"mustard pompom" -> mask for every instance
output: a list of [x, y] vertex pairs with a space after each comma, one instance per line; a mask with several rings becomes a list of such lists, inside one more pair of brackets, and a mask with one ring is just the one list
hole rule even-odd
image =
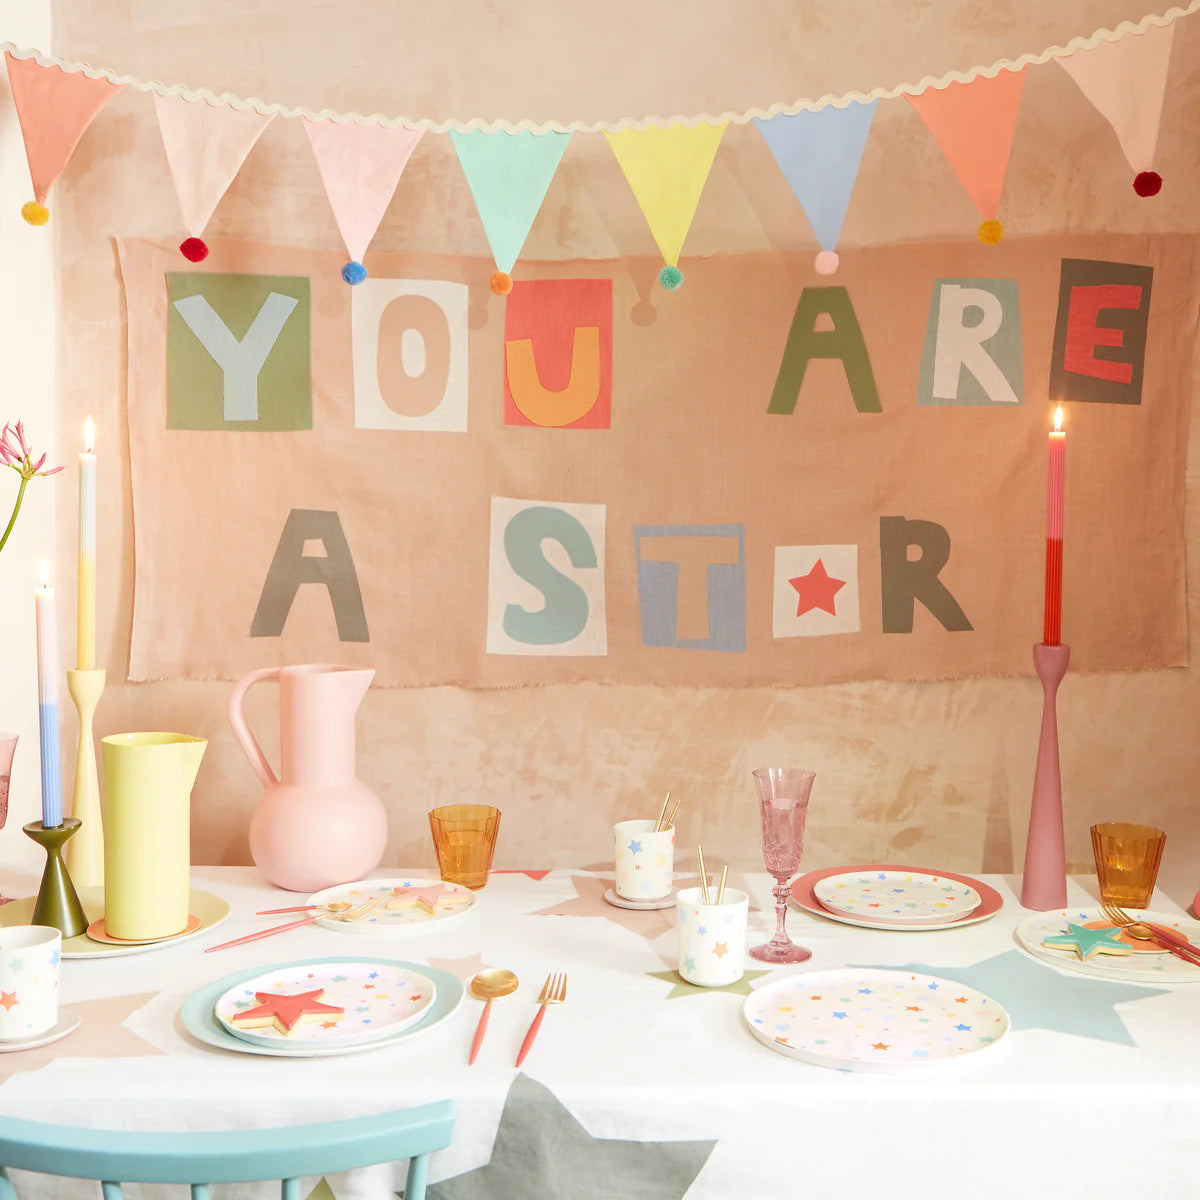
[[50, 215], [48, 209], [42, 204], [34, 199], [23, 205], [21, 212], [24, 220], [32, 226], [44, 226], [49, 220]]
[[991, 218], [983, 221], [978, 228], [978, 238], [984, 245], [995, 245], [1003, 238], [1003, 224], [997, 219]]
[[500, 271], [496, 271], [491, 275], [489, 283], [490, 289], [493, 294], [499, 296], [503, 296], [510, 293], [513, 286], [513, 282], [511, 278], [507, 273]]

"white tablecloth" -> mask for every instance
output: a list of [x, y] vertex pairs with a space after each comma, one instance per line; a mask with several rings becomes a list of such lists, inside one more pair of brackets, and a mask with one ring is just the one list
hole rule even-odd
[[[1024, 969], [1070, 981], [1052, 1011], [1010, 1002], [1015, 1029], [989, 1050], [898, 1077], [841, 1072], [794, 1062], [756, 1042], [741, 1024], [742, 995], [711, 993], [679, 995], [652, 974], [676, 965], [673, 927], [650, 939], [625, 927], [591, 901], [572, 903], [587, 872], [494, 875], [475, 912], [440, 927], [367, 939], [314, 926], [208, 956], [202, 948], [266, 926], [253, 912], [290, 902], [251, 868], [194, 868], [192, 884], [228, 899], [234, 912], [220, 928], [191, 941], [132, 956], [63, 963], [63, 1004], [150, 993], [123, 1023], [140, 1041], [114, 1043], [119, 1057], [101, 1056], [80, 1030], [58, 1044], [54, 1061], [29, 1071], [18, 1054], [0, 1055], [0, 1114], [79, 1125], [148, 1129], [220, 1129], [349, 1117], [450, 1097], [458, 1110], [455, 1144], [432, 1159], [431, 1181], [445, 1180], [488, 1164], [537, 991], [549, 970], [569, 973], [568, 1001], [550, 1010], [523, 1072], [547, 1088], [593, 1139], [716, 1142], [686, 1193], [690, 1200], [863, 1194], [885, 1185], [889, 1199], [1077, 1196], [1097, 1200], [1193, 1194], [1200, 1155], [1200, 986], [1133, 990], [1114, 1004], [1102, 998], [1110, 985], [1033, 962], [1017, 950], [1012, 931], [1026, 914], [1003, 879], [990, 876], [1006, 907], [990, 921], [951, 931], [902, 934], [849, 927], [792, 912], [791, 935], [814, 951], [805, 971], [866, 964], [962, 969], [1011, 951]], [[178, 1023], [179, 1006], [196, 988], [244, 968], [318, 956], [369, 953], [418, 961], [472, 960], [513, 969], [522, 978], [519, 993], [494, 1005], [488, 1037], [476, 1067], [465, 1060], [480, 1004], [470, 999], [435, 1032], [405, 1044], [342, 1057], [288, 1060], [219, 1051], [195, 1043]], [[331, 1180], [339, 1200], [388, 1196], [403, 1183], [399, 1170], [378, 1169]], [[575, 1195], [681, 1195], [648, 1181], [644, 1192], [592, 1177], [580, 1180]], [[760, 911], [751, 915], [751, 945], [773, 924], [766, 875], [749, 877]], [[54, 1189], [25, 1176], [24, 1196], [49, 1196]], [[595, 915], [534, 915], [556, 905]], [[1093, 903], [1072, 881], [1071, 904]], [[1137, 1144], [1119, 1135], [1121, 1126], [1140, 1133]]]

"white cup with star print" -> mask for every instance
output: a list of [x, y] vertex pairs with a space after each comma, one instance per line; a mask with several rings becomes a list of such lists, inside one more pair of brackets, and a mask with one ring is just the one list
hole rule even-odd
[[[677, 926], [679, 959], [677, 972], [687, 982], [704, 987], [723, 987], [741, 980], [745, 965], [748, 917], [748, 894], [726, 886], [721, 904], [704, 904], [701, 888], [683, 888], [676, 895]], [[715, 899], [715, 894], [710, 887], [710, 898]]]
[[629, 820], [614, 825], [615, 891], [621, 897], [628, 900], [664, 900], [672, 891], [675, 829], [671, 826], [660, 832], [654, 832], [656, 820]]
[[52, 1029], [58, 1022], [58, 987], [62, 935], [58, 929], [48, 926], [31, 925], [0, 928], [0, 1041], [18, 1040], [34, 1036]]

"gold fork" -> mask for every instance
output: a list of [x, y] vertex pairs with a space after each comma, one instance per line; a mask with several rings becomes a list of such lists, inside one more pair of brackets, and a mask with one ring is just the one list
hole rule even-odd
[[1101, 898], [1100, 905], [1107, 918], [1114, 924], [1122, 928], [1133, 938], [1143, 941], [1151, 941], [1161, 948], [1194, 965], [1200, 966], [1200, 949], [1192, 945], [1179, 935], [1169, 934], [1158, 927], [1132, 917], [1118, 906]]
[[520, 1067], [531, 1047], [539, 1030], [548, 1005], [561, 1003], [565, 1000], [567, 977], [565, 973], [558, 974], [552, 973], [547, 978], [538, 998], [540, 1008], [529, 1029], [520, 1049], [515, 1066]]
[[[263, 930], [206, 949], [206, 953], [245, 944], [288, 930], [311, 924], [332, 914], [321, 912], [316, 915]], [[373, 897], [354, 909], [333, 915], [335, 919], [347, 922], [357, 920], [369, 914], [380, 902], [379, 897]]]

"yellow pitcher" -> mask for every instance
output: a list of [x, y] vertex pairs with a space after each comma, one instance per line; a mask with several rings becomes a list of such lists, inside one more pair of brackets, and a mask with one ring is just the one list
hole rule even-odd
[[190, 795], [208, 740], [174, 733], [143, 732], [111, 735], [102, 739], [102, 816], [105, 833], [105, 929], [111, 937], [133, 940], [149, 940], [181, 933], [189, 922], [190, 859]]

